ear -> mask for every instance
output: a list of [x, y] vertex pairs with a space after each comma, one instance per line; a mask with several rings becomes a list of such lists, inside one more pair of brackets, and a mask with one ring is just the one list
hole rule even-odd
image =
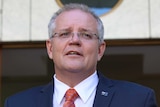
[[50, 59], [54, 58], [52, 56], [52, 41], [53, 40], [49, 39], [47, 40], [46, 41], [46, 46], [48, 55]]
[[104, 54], [106, 47], [106, 43], [104, 42], [100, 44], [99, 47], [98, 60], [99, 62]]

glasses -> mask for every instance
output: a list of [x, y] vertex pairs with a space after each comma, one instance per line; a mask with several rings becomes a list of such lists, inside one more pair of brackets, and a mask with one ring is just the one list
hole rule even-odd
[[94, 34], [89, 32], [71, 32], [63, 31], [65, 32], [54, 33], [54, 35], [50, 38], [57, 37], [61, 39], [65, 39], [74, 38], [72, 37], [76, 34], [81, 40], [89, 40], [98, 39], [100, 38], [96, 35], [98, 34]]

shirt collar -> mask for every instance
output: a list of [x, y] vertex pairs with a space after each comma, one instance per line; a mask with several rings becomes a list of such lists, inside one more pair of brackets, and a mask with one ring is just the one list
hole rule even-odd
[[67, 90], [67, 89], [71, 88], [65, 84], [57, 79], [56, 77], [56, 73], [54, 76], [54, 93], [56, 100], [57, 98], [57, 102], [59, 105], [62, 101]]
[[81, 82], [76, 86], [74, 87], [78, 93], [83, 102], [85, 103], [89, 98], [96, 88], [98, 83], [98, 79], [97, 72], [94, 73], [90, 76]]
[[[74, 88], [77, 92], [79, 95], [81, 99], [84, 103], [88, 100], [90, 96], [96, 88], [98, 83], [98, 77], [97, 72], [94, 72], [93, 74], [84, 80], [74, 87]], [[64, 97], [65, 93], [70, 87], [57, 79], [55, 74], [54, 77], [54, 83], [55, 81], [54, 85], [55, 83], [54, 90], [54, 94], [57, 100], [57, 101], [59, 105], [62, 101]]]

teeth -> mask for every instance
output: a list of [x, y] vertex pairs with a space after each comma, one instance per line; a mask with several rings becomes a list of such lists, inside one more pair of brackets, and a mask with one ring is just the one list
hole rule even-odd
[[70, 55], [81, 55], [77, 52], [75, 51], [71, 51], [67, 54]]
[[77, 52], [71, 52], [68, 54], [77, 54]]

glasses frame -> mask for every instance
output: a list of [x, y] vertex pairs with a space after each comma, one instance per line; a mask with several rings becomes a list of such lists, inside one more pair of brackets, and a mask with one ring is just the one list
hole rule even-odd
[[89, 32], [73, 32], [64, 31], [60, 32], [55, 32], [51, 38], [57, 37], [61, 39], [68, 39], [73, 38], [73, 36], [77, 35], [80, 39], [81, 40], [89, 40], [98, 39], [99, 41], [99, 36], [97, 34]]

